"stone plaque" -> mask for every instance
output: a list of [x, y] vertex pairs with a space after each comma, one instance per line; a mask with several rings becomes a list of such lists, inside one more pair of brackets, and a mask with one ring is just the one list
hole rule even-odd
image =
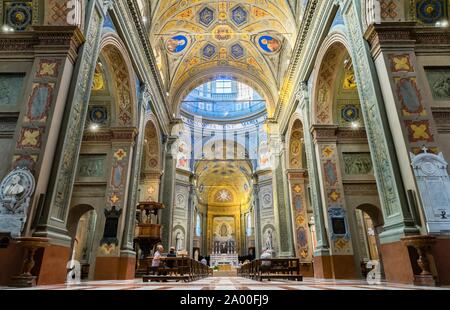
[[450, 234], [450, 180], [447, 171], [447, 163], [444, 158], [442, 153], [437, 155], [426, 152], [418, 155], [411, 154], [412, 164], [417, 181], [423, 206], [429, 233], [443, 233]]
[[430, 86], [431, 91], [434, 99], [437, 100], [450, 100], [450, 67], [444, 67], [440, 68], [427, 68], [426, 71], [427, 76]]
[[370, 153], [343, 153], [344, 169], [344, 173], [347, 175], [362, 175], [373, 174], [373, 166]]
[[18, 105], [22, 92], [21, 92], [24, 79], [24, 74], [8, 73], [0, 73], [0, 107], [12, 107]]
[[78, 178], [104, 178], [105, 174], [106, 155], [80, 155], [78, 166]]

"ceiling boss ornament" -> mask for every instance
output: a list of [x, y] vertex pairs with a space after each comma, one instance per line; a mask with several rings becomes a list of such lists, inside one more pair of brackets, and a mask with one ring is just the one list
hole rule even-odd
[[232, 200], [232, 198], [231, 194], [228, 190], [224, 189], [222, 190], [220, 190], [216, 195], [216, 201], [223, 202], [228, 202]]

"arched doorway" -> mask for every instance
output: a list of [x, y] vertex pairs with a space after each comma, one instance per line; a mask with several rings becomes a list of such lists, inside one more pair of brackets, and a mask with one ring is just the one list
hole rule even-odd
[[313, 271], [314, 229], [310, 223], [310, 219], [313, 215], [309, 197], [309, 180], [305, 150], [304, 131], [303, 124], [299, 115], [295, 114], [292, 118], [287, 143], [288, 156], [287, 157], [287, 174], [288, 180], [292, 214], [292, 225], [294, 233], [295, 252], [297, 257], [301, 258], [302, 267], [304, 276], [313, 276]]
[[369, 204], [364, 204], [357, 207], [354, 214], [355, 216], [355, 222], [357, 226], [358, 236], [359, 236], [358, 241], [360, 244], [358, 253], [361, 264], [361, 272], [363, 276], [366, 276], [374, 264], [369, 262], [377, 261], [380, 265], [378, 269], [384, 278], [384, 273], [381, 256], [380, 247], [379, 234], [382, 232], [384, 223], [380, 207]]
[[72, 246], [71, 259], [80, 263], [81, 271], [81, 280], [88, 279], [93, 266], [95, 262], [95, 256], [92, 252], [94, 244], [94, 239], [96, 231], [97, 214], [94, 208], [90, 205], [78, 205], [71, 208], [68, 219], [68, 231], [69, 235], [72, 239]]
[[[90, 252], [83, 255], [96, 258], [91, 260], [89, 279], [106, 279], [129, 278], [134, 276], [134, 263], [135, 257], [125, 256], [125, 249], [132, 251], [132, 225], [127, 225], [130, 217], [134, 217], [135, 207], [129, 205], [133, 191], [138, 189], [130, 170], [134, 169], [135, 139], [137, 133], [136, 106], [136, 84], [130, 59], [119, 37], [112, 33], [105, 33], [102, 40], [100, 54], [97, 60], [88, 109], [78, 161], [76, 177], [72, 192], [71, 206], [90, 205], [95, 210], [96, 218], [96, 227]], [[125, 261], [127, 268], [121, 268]], [[75, 244], [75, 253], [79, 245]], [[91, 221], [87, 216], [86, 221]]]
[[[352, 59], [349, 54], [345, 36], [337, 29], [325, 40], [317, 62], [316, 80], [313, 87], [312, 117], [314, 144], [318, 165], [321, 193], [323, 204], [326, 228], [328, 235], [331, 254], [329, 265], [320, 276], [334, 278], [361, 278], [363, 274], [361, 257], [365, 257], [366, 249], [365, 243], [360, 242], [357, 218], [354, 214], [357, 207], [361, 205], [380, 205], [379, 195], [373, 169], [372, 157], [367, 138], [364, 119], [361, 107]], [[370, 219], [366, 217], [368, 225]], [[363, 216], [358, 219], [363, 220]]]

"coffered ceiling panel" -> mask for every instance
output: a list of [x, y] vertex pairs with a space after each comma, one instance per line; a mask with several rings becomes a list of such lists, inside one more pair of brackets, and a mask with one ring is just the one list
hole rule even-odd
[[152, 19], [151, 38], [158, 63], [169, 97], [176, 111], [179, 103], [188, 92], [206, 80], [215, 78], [219, 75], [227, 75], [243, 81], [261, 91], [267, 101], [269, 116], [273, 111], [285, 70], [296, 36], [296, 26], [290, 4], [285, 0], [210, 1], [200, 0], [160, 0], [154, 7]]

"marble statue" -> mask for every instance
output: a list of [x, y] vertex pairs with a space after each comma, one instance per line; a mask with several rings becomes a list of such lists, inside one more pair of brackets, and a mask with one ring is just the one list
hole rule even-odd
[[16, 168], [7, 175], [0, 184], [0, 232], [10, 232], [13, 237], [18, 237], [20, 236], [27, 218], [27, 213], [30, 202], [30, 197], [33, 195], [35, 187], [35, 180], [30, 171], [26, 168]]
[[267, 236], [265, 246], [268, 250], [273, 250], [273, 239], [272, 230], [269, 229], [267, 232]]
[[180, 251], [183, 250], [183, 243], [184, 237], [182, 233], [181, 232], [177, 232], [176, 239], [176, 251]]

